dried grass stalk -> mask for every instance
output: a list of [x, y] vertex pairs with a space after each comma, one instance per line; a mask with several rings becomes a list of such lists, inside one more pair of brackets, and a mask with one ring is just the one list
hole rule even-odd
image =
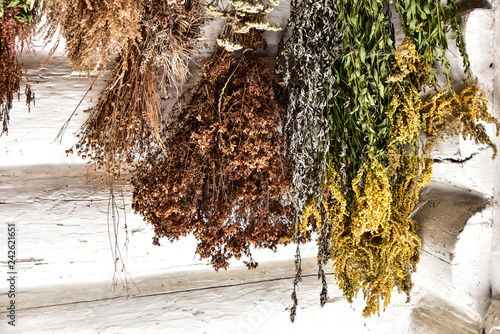
[[92, 114], [79, 133], [80, 141], [76, 148], [79, 154], [89, 158], [93, 169], [100, 169], [116, 178], [126, 172], [148, 152], [162, 146], [160, 136], [161, 114], [162, 110], [161, 99], [166, 95], [167, 85], [172, 84], [177, 88], [185, 81], [188, 71], [187, 65], [199, 41], [201, 25], [204, 21], [201, 2], [197, 0], [187, 0], [180, 2], [174, 2], [162, 0], [149, 0], [144, 2], [144, 16], [141, 20], [143, 41], [129, 40], [127, 49], [122, 52], [110, 77], [108, 86], [101, 96], [97, 105], [91, 109]]
[[102, 0], [98, 1], [84, 0], [69, 1], [65, 0], [43, 0], [43, 10], [46, 16], [46, 25], [44, 32], [46, 41], [49, 41], [59, 32], [66, 41], [66, 52], [72, 69], [89, 73], [106, 64], [109, 60], [113, 53], [119, 53], [128, 49], [130, 44], [141, 40], [140, 19], [142, 11], [142, 2], [125, 0]]
[[143, 64], [143, 58], [140, 51], [134, 42], [130, 42], [128, 48], [117, 60], [117, 64], [110, 77], [108, 86], [101, 95], [97, 105], [88, 111], [91, 115], [78, 134], [79, 142], [76, 146], [77, 153], [84, 158], [89, 157], [94, 170], [101, 170], [106, 174], [118, 177], [123, 173], [129, 171], [130, 166], [159, 142], [159, 131], [161, 123], [161, 105], [156, 83], [156, 75], [151, 63]]
[[143, 64], [147, 64], [151, 60], [154, 66], [163, 71], [160, 82], [160, 86], [164, 94], [169, 86], [175, 88], [177, 92], [181, 89], [189, 74], [188, 64], [194, 55], [196, 51], [201, 35], [201, 28], [205, 21], [203, 2], [198, 0], [170, 1], [159, 0], [145, 0], [145, 13], [142, 19], [145, 34], [142, 46], [142, 52], [144, 59]]

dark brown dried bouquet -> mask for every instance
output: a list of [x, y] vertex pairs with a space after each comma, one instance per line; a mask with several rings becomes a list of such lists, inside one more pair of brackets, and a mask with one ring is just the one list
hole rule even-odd
[[278, 129], [284, 109], [278, 98], [279, 85], [266, 60], [256, 56], [255, 49], [263, 43], [262, 32], [252, 30], [241, 38], [245, 50], [239, 58], [220, 46], [201, 70], [202, 79], [194, 89], [192, 99], [183, 106], [177, 108], [164, 129], [165, 149], [152, 152], [138, 168], [132, 181], [134, 188], [133, 208], [155, 227], [155, 244], [159, 243], [159, 237], [167, 237], [171, 242], [192, 232], [198, 240], [197, 253], [203, 258], [208, 258], [215, 269], [226, 268], [231, 257], [239, 258], [244, 255], [251, 259], [246, 263], [249, 268], [257, 266], [251, 255], [251, 246], [274, 249], [289, 230], [292, 206], [284, 200], [284, 195], [290, 186], [290, 176], [288, 164], [283, 154], [283, 137]]
[[[16, 53], [21, 51], [25, 48], [30, 46], [34, 27], [38, 18], [37, 14], [39, 7], [37, 2], [30, 8], [30, 1], [23, 0], [15, 2], [0, 1], [0, 122], [2, 125], [0, 135], [8, 132], [9, 114], [16, 93], [20, 99], [20, 88], [22, 73], [25, 69], [23, 64], [16, 59]], [[31, 90], [29, 83], [26, 78], [26, 86], [25, 90], [26, 100], [29, 109], [31, 103], [34, 103], [34, 94]]]

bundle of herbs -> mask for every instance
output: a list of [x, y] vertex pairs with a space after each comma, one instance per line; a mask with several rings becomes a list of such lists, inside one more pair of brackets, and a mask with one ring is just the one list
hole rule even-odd
[[[109, 61], [113, 54], [127, 51], [131, 44], [139, 43], [142, 37], [141, 33], [140, 20], [143, 10], [141, 1], [113, 0], [90, 1], [86, 0], [67, 1], [63, 0], [44, 0], [42, 9], [46, 20], [43, 30], [47, 43], [60, 34], [65, 40], [66, 54], [70, 62], [71, 68], [76, 71], [83, 71], [89, 74], [103, 66]], [[60, 37], [56, 37], [57, 42], [53, 50], [57, 47]]]
[[[1, 0], [0, 3], [0, 122], [2, 126], [0, 135], [8, 132], [9, 115], [16, 94], [20, 99], [20, 94], [22, 74], [26, 69], [23, 64], [18, 61], [16, 55], [24, 50], [31, 48], [31, 41], [38, 18], [39, 5], [38, 1], [32, 4], [32, 0], [12, 1], [7, 1]], [[34, 94], [31, 90], [31, 87], [26, 77], [25, 90], [26, 103], [29, 111], [31, 103], [34, 103]]]
[[[130, 9], [129, 13], [116, 21], [114, 25], [106, 26], [104, 30], [97, 29], [110, 12], [103, 11], [99, 14], [94, 11], [100, 7], [90, 6], [81, 14], [91, 16], [84, 19], [85, 23], [98, 30], [97, 39], [83, 44], [83, 49], [73, 49], [76, 53], [70, 53], [70, 58], [83, 52], [72, 66], [88, 71], [105, 64], [111, 52], [120, 51], [106, 88], [100, 95], [97, 105], [86, 111], [91, 115], [78, 132], [79, 142], [67, 153], [73, 153], [73, 149], [85, 159], [89, 159], [88, 172], [100, 171], [101, 181], [109, 189], [108, 220], [112, 250], [115, 267], [115, 280], [119, 277], [127, 289], [127, 274], [122, 256], [122, 248], [128, 244], [127, 227], [125, 222], [125, 239], [123, 243], [118, 236], [120, 223], [124, 217], [124, 203], [118, 203], [119, 196], [123, 200], [123, 185], [128, 181], [129, 173], [134, 171], [136, 165], [148, 154], [158, 149], [163, 150], [163, 142], [160, 136], [163, 110], [162, 99], [166, 98], [170, 86], [177, 88], [182, 85], [188, 74], [188, 63], [195, 52], [200, 37], [203, 21], [202, 2], [197, 0], [172, 1], [168, 0], [145, 0], [145, 1], [125, 3], [116, 2], [116, 6], [125, 6], [122, 10]], [[82, 38], [86, 40], [88, 36], [71, 25], [72, 18], [65, 22], [72, 27], [74, 42]], [[96, 44], [102, 35], [113, 34], [112, 38], [103, 45]], [[136, 14], [136, 8], [141, 15], [140, 20], [134, 16], [127, 23], [127, 15]], [[87, 20], [97, 15], [95, 24]], [[120, 260], [122, 266], [119, 270], [116, 259]], [[113, 39], [120, 41], [115, 45]], [[130, 28], [130, 35], [125, 31]]]
[[[201, 80], [191, 92], [192, 96], [188, 102], [174, 110], [163, 131], [165, 149], [152, 152], [138, 168], [132, 181], [134, 188], [133, 208], [155, 227], [155, 244], [159, 243], [161, 236], [173, 241], [192, 232], [198, 241], [197, 252], [202, 258], [207, 258], [216, 270], [227, 267], [231, 258], [248, 257], [247, 265], [250, 269], [257, 265], [251, 254], [251, 247], [263, 247], [274, 249], [287, 234], [290, 227], [292, 208], [285, 196], [290, 186], [290, 174], [288, 161], [284, 158], [284, 141], [279, 129], [284, 108], [280, 101], [280, 86], [267, 61], [256, 55], [257, 48], [264, 46], [263, 32], [253, 28], [235, 37], [243, 50], [237, 57], [227, 43], [223, 43], [201, 70]], [[219, 40], [228, 41], [235, 36], [231, 20]]]
[[161, 97], [165, 97], [169, 84], [178, 85], [185, 80], [187, 73], [187, 64], [195, 51], [195, 47], [199, 41], [203, 16], [201, 2], [196, 0], [187, 0], [180, 3], [162, 0], [149, 0], [144, 3], [144, 16], [141, 21], [142, 38], [129, 41], [127, 48], [122, 51], [108, 81], [108, 85], [99, 98], [98, 104], [89, 110], [90, 116], [79, 132], [79, 142], [76, 146], [76, 151], [85, 158], [90, 158], [91, 170], [102, 170], [105, 175], [113, 175], [116, 180], [123, 174], [130, 172], [136, 163], [149, 152], [163, 145], [160, 137], [162, 113]]
[[100, 170], [106, 175], [112, 175], [117, 179], [123, 174], [128, 173], [135, 163], [159, 142], [159, 133], [161, 125], [161, 102], [157, 87], [155, 71], [151, 63], [143, 65], [143, 57], [137, 44], [131, 42], [128, 48], [118, 57], [116, 65], [108, 81], [108, 85], [99, 97], [97, 105], [89, 110], [90, 115], [78, 133], [79, 141], [75, 147], [77, 153], [84, 159], [88, 158], [91, 170]]
[[151, 62], [159, 72], [159, 84], [163, 94], [167, 95], [167, 90], [172, 87], [179, 93], [189, 74], [188, 65], [195, 53], [201, 36], [201, 28], [207, 18], [203, 16], [205, 9], [203, 1], [195, 0], [172, 1], [145, 0], [144, 11], [141, 21], [144, 31], [144, 37], [141, 50], [144, 59], [143, 64]]
[[[329, 150], [329, 124], [325, 114], [327, 102], [335, 97], [337, 92], [334, 88], [335, 78], [332, 65], [341, 48], [342, 33], [336, 29], [337, 15], [334, 1], [324, 1], [304, 0], [300, 2], [292, 1], [290, 9], [291, 13], [279, 47], [277, 73], [282, 74], [287, 98], [287, 106], [284, 120], [283, 131], [286, 138], [286, 154], [292, 159], [292, 179], [291, 198], [296, 212], [302, 212], [307, 201], [311, 198], [321, 201], [323, 195], [322, 186], [327, 168], [327, 154]], [[329, 238], [322, 237], [318, 256], [319, 272], [324, 286], [321, 295], [321, 303], [326, 302], [327, 292], [326, 280], [322, 266], [329, 258]], [[299, 216], [294, 221], [293, 229], [290, 233], [296, 241], [299, 237]], [[301, 275], [297, 275], [294, 286], [294, 305], [292, 309], [292, 320], [295, 315], [297, 302], [295, 290]], [[291, 31], [291, 35], [287, 38], [287, 31]], [[301, 255], [297, 253], [297, 261]]]
[[[320, 264], [328, 250], [333, 263], [337, 282], [349, 302], [362, 290], [366, 301], [364, 316], [369, 316], [388, 306], [394, 286], [409, 296], [412, 286], [411, 276], [419, 259], [420, 241], [416, 234], [417, 223], [409, 218], [418, 200], [419, 190], [430, 183], [432, 170], [431, 150], [446, 133], [461, 135], [492, 147], [496, 156], [496, 147], [487, 134], [483, 122], [495, 124], [499, 128], [499, 122], [488, 113], [486, 96], [472, 79], [460, 25], [456, 17], [456, 1], [448, 1], [447, 9], [439, 2], [426, 1], [418, 2], [398, 0], [396, 4], [407, 38], [395, 49], [389, 2], [385, 1], [338, 0], [335, 9], [338, 14], [336, 29], [343, 32], [341, 52], [332, 49], [332, 55], [338, 54], [332, 62], [335, 83], [328, 83], [327, 92], [332, 91], [337, 94], [329, 99], [325, 114], [329, 122], [329, 151], [326, 158], [328, 166], [322, 177], [322, 196], [311, 194], [301, 212], [300, 231], [308, 232], [312, 228], [318, 232], [320, 241]], [[450, 76], [451, 65], [446, 56], [448, 46], [445, 31], [445, 8], [450, 14], [450, 24], [464, 62], [464, 70], [467, 75], [465, 87], [459, 94], [452, 86]], [[437, 77], [439, 62], [444, 72], [445, 88], [440, 91]], [[421, 98], [423, 91], [430, 88], [431, 92], [425, 99]], [[320, 297], [323, 304], [325, 296], [325, 284]], [[318, 161], [316, 169], [322, 171], [322, 162]], [[427, 138], [426, 142], [419, 136], [421, 130]], [[292, 308], [292, 321], [296, 308]]]

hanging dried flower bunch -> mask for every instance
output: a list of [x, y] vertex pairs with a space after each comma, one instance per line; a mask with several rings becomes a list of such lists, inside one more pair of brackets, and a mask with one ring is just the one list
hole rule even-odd
[[112, 175], [116, 178], [127, 173], [137, 160], [151, 149], [154, 143], [159, 142], [159, 131], [161, 124], [161, 101], [158, 92], [155, 71], [151, 63], [144, 65], [142, 55], [136, 44], [131, 42], [128, 49], [120, 55], [108, 81], [108, 85], [99, 98], [97, 105], [88, 111], [90, 116], [78, 133], [79, 141], [75, 147], [78, 154], [84, 158], [90, 158], [89, 163], [93, 170], [100, 170], [106, 175]]
[[46, 22], [44, 30], [46, 41], [53, 39], [56, 34], [60, 33], [65, 40], [66, 55], [70, 61], [71, 68], [76, 71], [83, 71], [90, 73], [106, 65], [114, 53], [126, 52], [131, 43], [140, 43], [141, 37], [140, 18], [143, 10], [141, 1], [115, 0], [103, 0], [99, 1], [81, 0], [70, 1], [64, 0], [43, 0], [43, 11], [46, 17]]
[[178, 93], [189, 74], [188, 64], [194, 55], [200, 39], [201, 28], [207, 19], [203, 16], [205, 9], [202, 1], [196, 0], [172, 1], [145, 0], [145, 12], [141, 21], [145, 34], [141, 49], [144, 58], [143, 65], [151, 62], [160, 72], [159, 78], [161, 91], [166, 95], [166, 90], [170, 87], [174, 87]]
[[[279, 85], [266, 60], [256, 56], [256, 49], [264, 44], [262, 32], [252, 29], [237, 38], [245, 50], [237, 59], [232, 52], [218, 46], [213, 56], [201, 69], [202, 79], [193, 90], [190, 101], [174, 110], [164, 129], [165, 149], [152, 152], [138, 168], [132, 181], [134, 188], [133, 208], [155, 227], [155, 238], [154, 243], [158, 244], [161, 236], [173, 241], [192, 232], [198, 241], [197, 253], [203, 258], [208, 258], [216, 270], [228, 267], [230, 258], [248, 257], [247, 265], [250, 269], [257, 265], [251, 256], [251, 247], [263, 247], [274, 249], [288, 232], [292, 209], [284, 198], [290, 183], [288, 162], [284, 157], [282, 136], [278, 129], [284, 109], [279, 100]], [[222, 39], [228, 38], [228, 34], [223, 34]]]
[[[327, 153], [329, 149], [329, 124], [325, 114], [327, 103], [338, 92], [334, 89], [335, 77], [332, 66], [335, 56], [341, 49], [341, 32], [335, 28], [337, 18], [335, 3], [327, 0], [304, 0], [299, 3], [293, 0], [291, 4], [291, 14], [279, 47], [278, 58], [278, 72], [283, 75], [288, 99], [284, 123], [284, 133], [287, 139], [287, 155], [292, 158], [292, 179], [291, 198], [296, 212], [301, 212], [307, 201], [311, 198], [321, 201], [323, 195], [322, 186], [327, 167]], [[318, 260], [319, 271], [324, 287], [320, 297], [323, 305], [327, 298], [326, 281], [322, 267], [329, 258], [329, 241], [324, 237], [320, 242], [322, 245]], [[295, 219], [293, 230], [290, 234], [297, 240], [299, 236], [299, 219]], [[297, 301], [294, 293], [294, 304], [291, 314], [294, 319]], [[297, 275], [294, 286], [294, 292], [300, 279]], [[285, 38], [287, 29], [291, 31], [290, 38]], [[303, 212], [307, 217], [313, 212]], [[325, 85], [331, 87], [325, 92]]]
[[[187, 73], [187, 63], [193, 54], [200, 35], [201, 24], [203, 20], [200, 2], [186, 0], [181, 3], [158, 0], [145, 1], [144, 16], [142, 22], [143, 39], [134, 41], [130, 40], [127, 48], [119, 56], [106, 88], [99, 98], [98, 104], [89, 111], [91, 115], [79, 132], [80, 141], [76, 146], [77, 152], [85, 158], [89, 157], [91, 166], [117, 178], [128, 171], [148, 152], [162, 146], [160, 132], [162, 114], [161, 96], [166, 94], [166, 83], [179, 84], [185, 80]], [[158, 84], [164, 88], [159, 91]]]
[[278, 31], [282, 28], [269, 22], [268, 16], [275, 6], [279, 5], [280, 0], [268, 0], [267, 4], [259, 0], [254, 1], [252, 0], [229, 0], [230, 9], [223, 9], [217, 6], [212, 5], [208, 6], [207, 11], [210, 15], [226, 19], [225, 30], [222, 37], [217, 40], [217, 44], [229, 51], [235, 51], [245, 48], [240, 39], [243, 34], [248, 33], [252, 28], [257, 30], [266, 31]]
[[332, 87], [335, 82], [332, 66], [334, 59], [333, 55], [340, 50], [341, 33], [334, 28], [337, 21], [337, 17], [333, 2], [325, 0], [321, 1], [305, 0], [298, 3], [294, 1], [291, 5], [291, 15], [285, 30], [291, 30], [291, 35], [287, 40], [283, 36], [279, 49], [278, 62], [283, 62], [278, 68], [278, 72], [283, 75], [283, 80], [287, 89], [288, 99], [284, 129], [288, 142], [287, 154], [294, 157], [293, 176], [293, 201], [299, 212], [313, 192], [321, 196], [321, 186], [326, 167], [326, 153], [330, 147], [328, 137], [329, 125], [324, 113], [328, 101], [335, 96], [336, 91], [331, 89], [325, 92], [325, 83]]
[[[26, 71], [23, 64], [16, 59], [16, 54], [26, 48], [30, 48], [34, 27], [38, 18], [39, 2], [34, 3], [32, 8], [32, 0], [14, 1], [7, 1], [1, 0], [0, 3], [0, 122], [2, 127], [0, 132], [0, 136], [8, 131], [9, 115], [15, 95], [20, 99], [20, 87], [22, 74], [23, 70]], [[34, 102], [34, 94], [27, 79], [26, 78], [25, 89], [26, 102], [29, 111], [30, 104]]]
[[[409, 217], [418, 201], [419, 190], [430, 183], [432, 170], [431, 150], [446, 132], [455, 135], [460, 134], [492, 147], [496, 156], [496, 147], [486, 133], [486, 129], [479, 121], [495, 124], [499, 133], [500, 123], [487, 112], [486, 96], [471, 79], [469, 65], [460, 25], [456, 18], [456, 2], [449, 0], [450, 20], [460, 52], [464, 59], [464, 69], [468, 77], [464, 90], [460, 94], [452, 88], [449, 72], [451, 68], [445, 54], [448, 48], [445, 32], [444, 9], [441, 3], [432, 1], [421, 3], [399, 0], [395, 2], [407, 36], [402, 44], [396, 48], [393, 44], [393, 32], [389, 1], [338, 0], [335, 9], [338, 14], [336, 29], [343, 32], [342, 49], [332, 63], [336, 83], [330, 83], [327, 92], [333, 91], [336, 95], [329, 99], [325, 114], [329, 122], [329, 143], [328, 166], [322, 180], [321, 195], [311, 194], [301, 211], [300, 230], [315, 229], [319, 235], [319, 262], [328, 254], [333, 261], [335, 277], [347, 300], [351, 301], [362, 289], [366, 302], [364, 316], [369, 316], [388, 306], [394, 286], [409, 296], [412, 285], [411, 276], [419, 259], [420, 241], [416, 234], [417, 224]], [[438, 91], [437, 61], [442, 64], [447, 85], [444, 90]], [[425, 100], [420, 97], [426, 87], [434, 90]], [[421, 129], [428, 139], [424, 143], [419, 135]], [[321, 295], [322, 305], [326, 294], [325, 283]], [[315, 170], [322, 170], [320, 159]], [[292, 308], [292, 321], [296, 308]], [[297, 17], [307, 17], [300, 12]]]
[[316, 206], [323, 210], [329, 223], [330, 256], [334, 262], [336, 280], [350, 303], [362, 288], [367, 305], [363, 313], [366, 317], [378, 311], [382, 299], [385, 307], [390, 301], [390, 295], [395, 285], [402, 291], [409, 293], [410, 286], [409, 282], [410, 274], [418, 260], [419, 242], [413, 226], [393, 215], [391, 183], [386, 173], [387, 163], [386, 151], [390, 134], [390, 125], [387, 105], [390, 100], [390, 90], [386, 83], [390, 73], [390, 57], [394, 49], [391, 33], [391, 26], [386, 14], [387, 3], [362, 1], [355, 4], [351, 1], [338, 1], [337, 6], [339, 17], [337, 28], [344, 32], [342, 53], [334, 65], [337, 80], [335, 87], [340, 93], [328, 103], [327, 116], [330, 122], [330, 165], [323, 189], [328, 196]]

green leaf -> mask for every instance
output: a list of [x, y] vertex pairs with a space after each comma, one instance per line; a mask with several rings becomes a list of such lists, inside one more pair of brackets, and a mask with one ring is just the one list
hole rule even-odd
[[385, 88], [381, 81], [379, 81], [378, 87], [379, 89], [379, 93], [382, 99], [385, 97]]
[[20, 14], [15, 16], [17, 20], [21, 23], [25, 24], [29, 24], [30, 23], [32, 18], [28, 16], [25, 16]]
[[22, 1], [20, 0], [12, 0], [6, 7], [8, 8], [16, 6]]
[[373, 98], [371, 94], [367, 94], [366, 96], [368, 101], [370, 104], [371, 105], [375, 105], [374, 99]]
[[416, 29], [417, 21], [415, 20], [411, 20], [409, 24], [409, 33], [412, 34], [414, 33]]
[[426, 4], [424, 4], [423, 9], [426, 14], [430, 15], [431, 13], [431, 12], [428, 5]]
[[366, 64], [365, 60], [366, 58], [366, 52], [364, 47], [362, 45], [360, 48], [360, 59], [363, 64]]

